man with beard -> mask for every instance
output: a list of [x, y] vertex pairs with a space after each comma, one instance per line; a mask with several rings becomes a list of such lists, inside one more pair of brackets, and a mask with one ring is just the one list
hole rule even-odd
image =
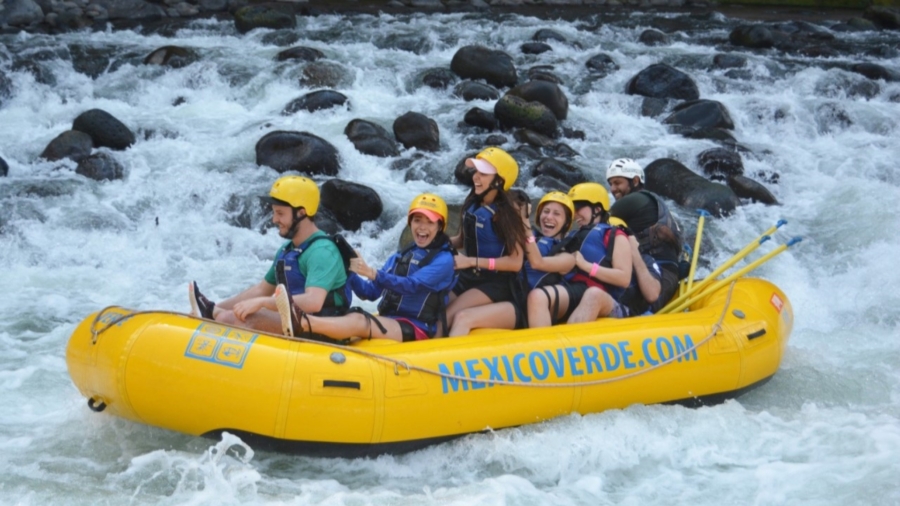
[[275, 181], [268, 195], [260, 198], [272, 206], [273, 215], [272, 222], [278, 227], [279, 235], [288, 240], [277, 252], [272, 265], [262, 281], [236, 295], [218, 303], [212, 302], [200, 293], [195, 281], [189, 284], [189, 297], [192, 309], [192, 315], [271, 333], [280, 333], [282, 329], [281, 321], [273, 295], [278, 284], [285, 284], [295, 305], [306, 313], [327, 316], [343, 314], [350, 304], [345, 289], [347, 278], [343, 260], [336, 244], [314, 222], [320, 199], [319, 189], [312, 180], [297, 176], [285, 176]]
[[658, 296], [655, 301], [646, 301], [638, 297], [639, 307], [630, 309], [640, 315], [648, 310], [653, 314], [667, 304], [677, 290], [679, 279], [679, 263], [682, 251], [682, 235], [680, 226], [660, 197], [644, 188], [644, 172], [642, 167], [632, 159], [624, 158], [615, 160], [608, 167], [606, 176], [610, 189], [616, 200], [610, 209], [610, 215], [627, 223], [639, 244], [639, 252], [643, 255], [649, 255], [661, 269], [660, 288]]

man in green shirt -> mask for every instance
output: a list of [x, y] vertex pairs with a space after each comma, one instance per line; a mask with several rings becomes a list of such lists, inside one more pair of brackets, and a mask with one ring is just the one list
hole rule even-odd
[[199, 292], [196, 282], [189, 283], [189, 297], [192, 308], [192, 315], [271, 333], [281, 333], [282, 325], [273, 294], [277, 285], [282, 282], [288, 287], [295, 305], [309, 314], [328, 315], [341, 314], [349, 307], [349, 301], [345, 289], [347, 277], [340, 251], [332, 240], [315, 225], [314, 218], [320, 202], [319, 189], [312, 180], [298, 176], [285, 176], [277, 180], [263, 200], [272, 206], [274, 223], [278, 228], [280, 236], [289, 240], [280, 247], [270, 268], [262, 281], [236, 295], [218, 303], [211, 302]]

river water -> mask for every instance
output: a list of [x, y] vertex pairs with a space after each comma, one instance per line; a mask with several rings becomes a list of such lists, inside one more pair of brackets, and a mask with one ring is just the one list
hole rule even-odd
[[[879, 91], [867, 99], [841, 91], [862, 78], [828, 64], [867, 60], [897, 69], [896, 50], [825, 59], [736, 51], [749, 57], [742, 77], [707, 67], [737, 21], [720, 16], [700, 21], [665, 47], [647, 47], [636, 41], [653, 17], [638, 12], [612, 23], [592, 19], [553, 21], [509, 15], [324, 16], [298, 19], [298, 45], [314, 46], [350, 71], [343, 91], [352, 107], [281, 117], [281, 108], [302, 93], [294, 67], [272, 63], [280, 47], [267, 42], [265, 30], [238, 36], [229, 22], [200, 21], [167, 37], [130, 31], [1, 36], [0, 66], [9, 71], [13, 55], [64, 51], [67, 46], [110, 47], [120, 61], [94, 79], [75, 71], [68, 58], [42, 58], [40, 63], [56, 82], [46, 85], [25, 71], [8, 72], [13, 91], [0, 108], [0, 156], [9, 163], [9, 177], [0, 178], [0, 404], [0, 504], [63, 504], [586, 505], [609, 504], [900, 504], [900, 271], [895, 264], [900, 250], [899, 84], [879, 82]], [[456, 125], [473, 104], [416, 83], [423, 69], [448, 65], [459, 46], [480, 43], [512, 53], [520, 71], [537, 64], [553, 64], [571, 103], [566, 125], [586, 132], [585, 140], [565, 139], [580, 155], [573, 161], [598, 180], [610, 159], [630, 155], [643, 164], [670, 156], [697, 170], [696, 155], [716, 144], [670, 134], [659, 120], [640, 116], [641, 99], [622, 93], [626, 82], [646, 66], [663, 60], [685, 70], [697, 81], [702, 97], [723, 102], [735, 120], [735, 137], [751, 151], [743, 156], [747, 175], [779, 173], [779, 183], [768, 185], [783, 205], [746, 204], [730, 217], [710, 220], [706, 227], [706, 273], [782, 217], [789, 222], [761, 252], [798, 235], [804, 240], [755, 272], [783, 287], [794, 305], [796, 324], [780, 371], [770, 383], [738, 399], [714, 407], [640, 406], [471, 436], [406, 455], [354, 460], [310, 458], [253, 451], [233, 436], [217, 441], [186, 436], [90, 412], [67, 375], [64, 350], [73, 327], [89, 313], [111, 304], [143, 309], [187, 310], [186, 283], [194, 278], [215, 300], [259, 281], [280, 241], [276, 234], [239, 226], [234, 203], [265, 192], [277, 173], [255, 165], [254, 144], [272, 129], [310, 131], [333, 142], [342, 156], [341, 178], [369, 185], [384, 198], [383, 218], [347, 235], [376, 266], [396, 247], [408, 201], [421, 191], [433, 191], [460, 203], [466, 190], [455, 184], [410, 183], [384, 159], [359, 154], [342, 132], [352, 118], [368, 118], [387, 127], [407, 110], [424, 113], [440, 124], [442, 149], [428, 162], [449, 172], [467, 148], [467, 134]], [[103, 108], [136, 131], [139, 141], [126, 151], [113, 153], [128, 172], [122, 181], [98, 182], [73, 174], [74, 163], [39, 161], [43, 148], [83, 110]], [[167, 70], [138, 64], [152, 49], [171, 44], [195, 48], [202, 60], [184, 68]], [[553, 51], [539, 56], [523, 56], [518, 47], [541, 28], [552, 28], [581, 46], [550, 41]], [[584, 61], [601, 50], [611, 54], [622, 69], [601, 80], [588, 81]], [[898, 34], [836, 34], [863, 47], [898, 47]], [[387, 33], [417, 39], [417, 53], [387, 48]], [[691, 209], [676, 209], [689, 229], [695, 226]]]

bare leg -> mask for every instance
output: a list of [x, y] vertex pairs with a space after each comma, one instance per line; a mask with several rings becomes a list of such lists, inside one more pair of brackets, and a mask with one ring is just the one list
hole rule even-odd
[[594, 321], [599, 318], [608, 316], [614, 308], [615, 302], [608, 293], [596, 287], [589, 287], [585, 292], [580, 303], [575, 309], [569, 319], [567, 323], [581, 323]]
[[477, 289], [469, 289], [462, 293], [451, 302], [449, 304], [446, 311], [447, 317], [447, 324], [452, 329], [454, 325], [454, 319], [457, 313], [462, 310], [471, 307], [487, 305], [492, 303], [491, 299], [483, 292]]
[[215, 320], [224, 324], [248, 328], [271, 334], [280, 335], [282, 331], [280, 316], [277, 312], [263, 308], [251, 315], [244, 321], [237, 319], [231, 310], [224, 310], [216, 312]]
[[566, 314], [569, 306], [569, 295], [567, 290], [562, 286], [557, 285], [553, 286], [544, 287], [547, 293], [541, 289], [534, 289], [529, 292], [527, 299], [528, 322], [530, 328], [539, 328], [551, 326], [552, 322], [551, 314], [555, 299], [559, 297], [559, 305], [558, 312], [556, 316], [557, 320]]
[[338, 340], [354, 337], [368, 338], [370, 331], [372, 338], [382, 338], [402, 342], [402, 331], [400, 325], [396, 320], [386, 317], [375, 317], [386, 329], [388, 333], [383, 333], [374, 322], [370, 322], [362, 313], [351, 313], [346, 315], [333, 317], [308, 316], [308, 323], [306, 318], [300, 318], [300, 324], [303, 331], [310, 331]]
[[499, 302], [464, 309], [458, 312], [452, 325], [448, 336], [452, 337], [468, 335], [472, 329], [479, 328], [489, 328], [514, 329], [516, 321], [514, 306], [509, 302]]

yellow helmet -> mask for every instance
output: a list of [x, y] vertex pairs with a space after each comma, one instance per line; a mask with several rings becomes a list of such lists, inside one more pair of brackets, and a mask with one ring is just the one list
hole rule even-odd
[[441, 220], [441, 230], [447, 225], [448, 209], [446, 202], [439, 196], [429, 193], [423, 193], [414, 198], [409, 207], [408, 214], [408, 220], [414, 212], [419, 212], [423, 214], [433, 221]]
[[603, 210], [608, 211], [610, 206], [609, 201], [609, 196], [607, 191], [601, 184], [590, 182], [576, 184], [569, 190], [568, 195], [573, 202], [586, 201], [594, 205], [600, 204], [603, 208]]
[[609, 225], [614, 226], [620, 227], [627, 228], [627, 223], [623, 220], [620, 218], [611, 216], [608, 221]]
[[475, 158], [477, 160], [484, 160], [491, 164], [495, 170], [497, 175], [503, 178], [504, 183], [503, 190], [508, 191], [516, 181], [519, 171], [519, 166], [515, 159], [507, 152], [497, 147], [490, 147], [481, 151]]
[[275, 181], [270, 191], [268, 196], [262, 197], [263, 201], [276, 205], [287, 205], [293, 208], [305, 208], [307, 216], [314, 216], [317, 212], [320, 200], [320, 192], [318, 187], [315, 182], [307, 178], [298, 176], [284, 176]]
[[556, 202], [562, 205], [569, 212], [567, 220], [570, 225], [574, 216], [575, 210], [573, 201], [567, 194], [557, 191], [553, 191], [544, 195], [539, 202], [536, 209], [535, 220], [535, 224], [539, 226], [538, 221], [544, 205], [550, 202]]

